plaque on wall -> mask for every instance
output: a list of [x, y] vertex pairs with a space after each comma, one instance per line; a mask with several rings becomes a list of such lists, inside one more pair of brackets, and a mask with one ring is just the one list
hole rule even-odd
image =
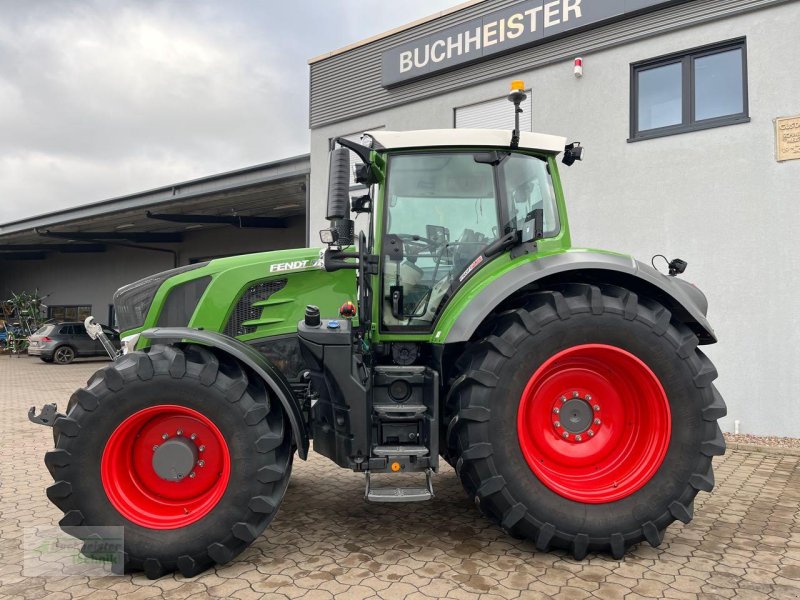
[[775, 119], [776, 135], [776, 157], [778, 161], [796, 160], [800, 159], [800, 116], [784, 117]]

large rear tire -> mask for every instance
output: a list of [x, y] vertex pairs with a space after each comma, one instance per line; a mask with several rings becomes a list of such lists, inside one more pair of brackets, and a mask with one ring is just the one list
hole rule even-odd
[[67, 415], [55, 422], [56, 448], [46, 454], [45, 462], [55, 481], [47, 490], [48, 496], [65, 514], [59, 523], [66, 532], [91, 542], [83, 546], [86, 554], [105, 535], [100, 527], [124, 526], [124, 566], [124, 571], [143, 571], [152, 579], [177, 570], [188, 578], [215, 564], [229, 562], [258, 537], [275, 515], [288, 485], [292, 461], [292, 440], [280, 403], [272, 399], [262, 380], [249, 375], [239, 363], [198, 346], [157, 346], [127, 355], [96, 373], [70, 400]]
[[485, 515], [516, 537], [530, 538], [541, 551], [560, 547], [582, 560], [588, 552], [605, 552], [619, 559], [629, 547], [645, 539], [655, 547], [662, 542], [664, 529], [676, 519], [688, 524], [693, 514], [693, 500], [698, 491], [711, 491], [714, 484], [711, 457], [723, 454], [726, 446], [716, 420], [726, 414], [725, 403], [712, 384], [718, 373], [698, 347], [698, 337], [659, 303], [619, 287], [576, 284], [530, 294], [519, 306], [495, 315], [483, 329], [484, 338], [469, 345], [457, 364], [460, 375], [451, 386], [446, 408], [449, 418], [447, 435], [448, 453], [466, 490]]

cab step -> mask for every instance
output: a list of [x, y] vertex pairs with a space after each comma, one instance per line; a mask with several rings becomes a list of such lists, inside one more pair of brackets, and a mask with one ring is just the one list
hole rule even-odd
[[373, 455], [377, 457], [389, 457], [410, 456], [421, 457], [429, 454], [429, 450], [426, 446], [408, 445], [383, 445], [374, 447], [373, 451]]
[[374, 405], [373, 408], [376, 414], [385, 418], [397, 418], [412, 419], [420, 417], [427, 412], [427, 407], [424, 405], [415, 405], [394, 404], [390, 405]]
[[431, 500], [434, 496], [432, 484], [432, 470], [429, 469], [425, 471], [426, 477], [426, 482], [425, 487], [410, 487], [406, 488], [398, 487], [391, 487], [371, 488], [370, 472], [365, 473], [366, 477], [366, 485], [365, 496], [366, 500], [371, 502], [386, 503], [417, 502]]

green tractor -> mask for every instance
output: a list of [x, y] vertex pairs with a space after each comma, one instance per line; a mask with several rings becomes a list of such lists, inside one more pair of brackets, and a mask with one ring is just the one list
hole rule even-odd
[[[176, 570], [188, 577], [233, 559], [261, 534], [277, 512], [288, 485], [294, 457], [306, 460], [310, 447], [339, 466], [365, 475], [366, 501], [390, 503], [430, 500], [442, 459], [452, 466], [478, 510], [512, 536], [531, 539], [539, 550], [562, 549], [579, 559], [597, 551], [618, 558], [643, 539], [657, 547], [672, 521], [690, 522], [696, 493], [713, 489], [712, 459], [726, 449], [717, 421], [727, 410], [712, 382], [718, 373], [698, 346], [717, 341], [706, 317], [707, 299], [697, 288], [677, 277], [687, 265], [678, 259], [669, 262], [669, 275], [617, 253], [572, 248], [557, 158], [568, 166], [582, 158], [582, 148], [560, 137], [518, 131], [522, 90], [510, 93], [518, 117], [516, 130], [372, 131], [358, 144], [339, 137], [331, 147], [325, 249], [288, 250], [217, 259], [160, 273], [119, 289], [114, 298], [125, 351], [73, 394], [63, 415], [51, 404], [30, 419], [54, 426], [55, 447], [44, 460], [55, 481], [46, 494], [64, 513], [60, 526], [88, 542], [102, 540], [105, 526], [124, 526], [124, 568], [155, 578]], [[417, 487], [377, 487], [397, 473], [419, 475]], [[369, 193], [351, 199], [351, 151], [362, 160], [353, 174]]]

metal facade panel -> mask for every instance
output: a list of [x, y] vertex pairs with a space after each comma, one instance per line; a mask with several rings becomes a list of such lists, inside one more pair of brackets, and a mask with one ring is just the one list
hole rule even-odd
[[[454, 123], [456, 128], [471, 128], [512, 130], [515, 124], [513, 107], [505, 96], [488, 101], [455, 108]], [[526, 90], [528, 97], [522, 104], [523, 112], [520, 116], [520, 131], [533, 131], [532, 122], [532, 90]]]
[[310, 67], [310, 127], [315, 128], [470, 86], [478, 83], [509, 76], [555, 62], [574, 58], [575, 48], [580, 48], [582, 53], [593, 52], [667, 32], [787, 2], [793, 0], [695, 0], [589, 30], [524, 50], [508, 54], [389, 89], [384, 88], [381, 83], [382, 52], [397, 45], [513, 5], [511, 0], [489, 0], [442, 18], [313, 63]]

